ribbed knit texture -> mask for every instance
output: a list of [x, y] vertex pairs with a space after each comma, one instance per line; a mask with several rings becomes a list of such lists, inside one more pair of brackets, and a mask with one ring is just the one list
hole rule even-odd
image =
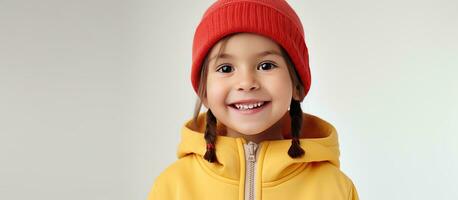
[[304, 86], [306, 95], [310, 89], [311, 79], [308, 52], [307, 47], [305, 43], [303, 27], [299, 18], [295, 12], [285, 0], [218, 0], [209, 7], [204, 14], [195, 32], [193, 44], [192, 59], [191, 81], [194, 89], [197, 93], [201, 67], [203, 60], [211, 48], [221, 39], [227, 35], [240, 32], [246, 32], [259, 34], [270, 38], [283, 47], [291, 58], [294, 64]]

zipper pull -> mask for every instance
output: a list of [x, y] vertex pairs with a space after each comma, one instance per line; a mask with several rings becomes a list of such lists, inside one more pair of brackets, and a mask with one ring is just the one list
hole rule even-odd
[[248, 161], [253, 162], [257, 161], [256, 160], [256, 156], [257, 144], [251, 141], [248, 144]]

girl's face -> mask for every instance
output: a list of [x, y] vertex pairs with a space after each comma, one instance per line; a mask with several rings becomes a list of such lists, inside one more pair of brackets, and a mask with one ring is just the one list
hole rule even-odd
[[[206, 91], [206, 97], [202, 98], [202, 103], [211, 110], [218, 121], [224, 124], [226, 128], [227, 134], [235, 135], [254, 135], [264, 131], [273, 125], [283, 117], [288, 110], [293, 94], [293, 87], [285, 59], [281, 55], [280, 47], [271, 39], [260, 35], [249, 33], [239, 33], [229, 38], [224, 49], [222, 49], [220, 57], [217, 60], [215, 57], [220, 49], [221, 42], [217, 43], [209, 52], [209, 58]], [[262, 107], [245, 110], [246, 108], [262, 102]], [[241, 103], [243, 107], [238, 109]]]

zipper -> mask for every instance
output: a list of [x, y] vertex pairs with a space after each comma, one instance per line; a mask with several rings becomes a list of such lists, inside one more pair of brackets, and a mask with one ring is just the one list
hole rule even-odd
[[245, 156], [246, 160], [245, 175], [245, 200], [255, 200], [255, 180], [257, 157], [257, 150], [259, 146], [255, 143], [251, 141], [249, 143], [245, 145]]

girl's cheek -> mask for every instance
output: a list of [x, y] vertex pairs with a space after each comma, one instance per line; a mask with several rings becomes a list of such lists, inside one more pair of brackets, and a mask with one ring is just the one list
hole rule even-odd
[[[226, 95], [225, 93], [225, 89], [223, 89], [222, 85], [214, 84], [211, 85], [213, 86], [209, 86], [207, 92], [208, 102], [209, 100], [210, 104], [220, 104], [221, 102], [224, 103], [224, 99]], [[219, 86], [221, 87], [218, 87]]]
[[291, 95], [292, 97], [292, 84], [290, 79], [288, 74], [288, 76], [281, 76], [270, 79], [268, 85], [271, 89], [271, 91], [273, 91], [279, 96], [285, 97]]

